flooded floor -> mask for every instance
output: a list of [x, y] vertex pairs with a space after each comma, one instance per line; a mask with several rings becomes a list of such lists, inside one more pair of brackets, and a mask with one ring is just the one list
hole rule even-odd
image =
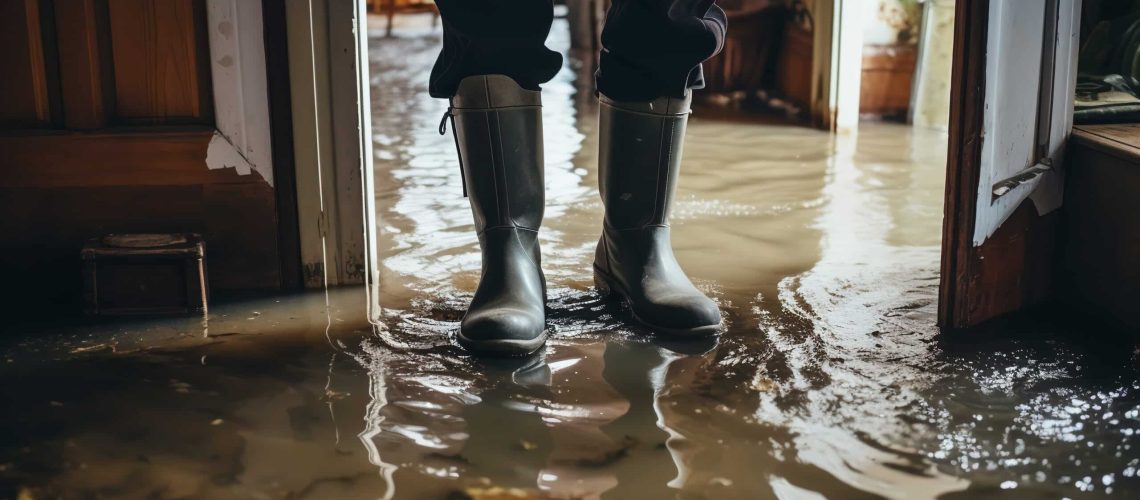
[[[383, 263], [381, 327], [364, 322], [365, 296], [360, 290], [229, 301], [213, 308], [209, 318], [24, 327], [1, 338], [0, 497], [39, 498], [917, 498], [1001, 495], [1034, 498], [1139, 495], [1140, 359], [1135, 346], [1050, 318], [1028, 318], [969, 334], [940, 336], [935, 324], [945, 135], [880, 123], [845, 138], [701, 108], [692, 116], [674, 217], [674, 242], [680, 262], [699, 285], [721, 303], [729, 329], [717, 342], [663, 342], [630, 325], [625, 310], [600, 300], [591, 288], [590, 261], [602, 218], [596, 187], [596, 111], [586, 70], [573, 58], [544, 90], [548, 204], [541, 239], [554, 333], [548, 347], [533, 358], [510, 361], [473, 359], [455, 345], [455, 330], [479, 278], [479, 255], [451, 138], [435, 131], [447, 103], [427, 97], [426, 86], [439, 32], [413, 26], [371, 43], [376, 175]], [[567, 50], [566, 24], [557, 22], [549, 46]]]

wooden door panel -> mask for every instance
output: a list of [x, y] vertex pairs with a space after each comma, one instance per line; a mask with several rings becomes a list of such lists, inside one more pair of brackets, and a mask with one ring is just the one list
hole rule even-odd
[[204, 31], [204, 3], [199, 0], [108, 0], [112, 57], [114, 61], [115, 113], [117, 121], [124, 123], [208, 123], [211, 112], [207, 94], [209, 75], [206, 54], [208, 46]]
[[38, 305], [46, 299], [78, 299], [79, 252], [84, 240], [111, 232], [198, 232], [208, 240], [207, 256], [213, 288], [275, 288], [280, 280], [277, 255], [275, 191], [260, 175], [241, 175], [233, 168], [211, 169], [206, 160], [209, 145], [215, 134], [205, 0], [0, 0], [0, 41], [5, 42], [5, 56], [0, 58], [0, 235], [0, 273], [15, 282], [32, 283], [24, 298]]
[[111, 62], [107, 46], [108, 30], [105, 4], [97, 0], [56, 1], [54, 10], [59, 68], [59, 83], [65, 128], [76, 130], [101, 128], [107, 125], [112, 96], [110, 92], [113, 85], [110, 72]]
[[0, 177], [0, 189], [63, 187], [145, 185], [180, 185], [243, 181], [232, 169], [209, 170], [205, 166], [205, 153], [213, 133], [211, 129], [202, 127], [197, 129], [165, 132], [150, 131], [105, 133], [12, 135], [0, 136], [0, 150], [5, 152], [5, 171]]
[[0, 3], [0, 44], [6, 54], [0, 60], [0, 104], [0, 128], [29, 128], [45, 126], [49, 123], [50, 113], [39, 4], [39, 0], [5, 0]]

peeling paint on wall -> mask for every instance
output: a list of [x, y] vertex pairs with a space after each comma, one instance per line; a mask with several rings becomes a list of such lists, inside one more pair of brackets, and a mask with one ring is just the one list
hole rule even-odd
[[[226, 137], [216, 130], [208, 146], [206, 160], [207, 167], [212, 170], [218, 169], [231, 168], [235, 169], [239, 175], [248, 175], [253, 172], [257, 171], [250, 163], [233, 145]], [[258, 172], [259, 177], [268, 182], [262, 175]]]

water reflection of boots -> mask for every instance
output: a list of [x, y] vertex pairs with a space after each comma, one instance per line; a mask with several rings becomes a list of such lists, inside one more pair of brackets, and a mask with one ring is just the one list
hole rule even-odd
[[671, 245], [668, 219], [679, 172], [683, 138], [690, 109], [691, 95], [681, 99], [664, 97], [647, 102], [619, 102], [602, 95], [600, 99], [600, 134], [599, 179], [605, 214], [603, 234], [598, 244], [594, 264], [595, 280], [600, 291], [616, 293], [629, 303], [634, 319], [659, 333], [687, 336], [705, 336], [719, 333], [721, 318], [718, 305], [695, 288], [675, 259]]
[[[505, 75], [480, 75], [462, 79], [445, 119], [451, 118], [463, 174], [465, 194], [469, 196], [482, 252], [482, 275], [473, 300], [461, 324], [459, 342], [471, 350], [493, 354], [526, 355], [540, 348], [546, 340], [544, 307], [547, 287], [540, 266], [540, 253], [537, 235], [544, 213], [544, 189], [541, 102], [540, 92], [524, 89]], [[444, 133], [445, 121], [439, 131]]]
[[663, 364], [653, 372], [654, 398], [654, 409], [658, 416], [658, 425], [670, 435], [666, 442], [666, 447], [675, 465], [677, 472], [676, 476], [668, 483], [669, 487], [686, 491], [699, 490], [708, 483], [703, 476], [700, 481], [694, 481], [693, 475], [702, 475], [701, 471], [708, 471], [709, 467], [696, 467], [701, 463], [701, 459], [711, 459], [715, 461], [717, 457], [715, 451], [701, 445], [701, 441], [693, 439], [691, 435], [694, 431], [702, 431], [702, 424], [707, 426], [707, 422], [694, 421], [685, 411], [678, 411], [678, 402], [684, 408], [690, 408], [695, 405], [685, 404], [684, 395], [692, 391], [695, 384], [693, 379], [706, 361], [703, 357], [681, 355], [662, 349]]
[[464, 409], [463, 417], [469, 424], [470, 436], [461, 453], [468, 465], [470, 472], [489, 479], [490, 488], [514, 488], [532, 493], [544, 461], [551, 447], [547, 432], [538, 411], [548, 397], [550, 378], [549, 368], [541, 353], [524, 360], [491, 360], [481, 363], [479, 368], [486, 375], [485, 390], [479, 394], [481, 401]]
[[469, 465], [462, 452], [469, 438], [468, 423], [464, 417], [465, 408], [480, 402], [478, 378], [455, 363], [440, 362], [436, 359], [416, 354], [398, 357], [376, 350], [369, 358], [361, 358], [368, 369], [370, 401], [365, 410], [365, 429], [357, 436], [367, 451], [369, 461], [378, 468], [387, 488], [382, 499], [420, 496], [453, 490], [455, 486], [451, 482], [465, 473]]
[[[520, 359], [490, 359], [473, 366], [461, 360], [420, 353], [389, 353], [381, 349], [369, 349], [368, 357], [360, 358], [369, 371], [371, 401], [367, 404], [364, 431], [358, 436], [367, 451], [370, 462], [377, 467], [387, 487], [382, 498], [436, 498], [473, 488], [494, 487], [517, 487], [533, 491], [544, 457], [546, 430], [536, 409], [549, 390], [550, 372], [541, 355]], [[491, 483], [483, 484], [474, 478], [485, 478]]]
[[557, 498], [597, 498], [617, 486], [618, 479], [611, 465], [624, 458], [637, 443], [631, 437], [616, 442], [601, 428], [629, 412], [630, 403], [604, 379], [606, 343], [598, 341], [560, 345], [546, 358], [551, 374], [550, 400], [538, 410], [549, 430], [552, 447], [546, 467], [539, 474], [538, 487]]

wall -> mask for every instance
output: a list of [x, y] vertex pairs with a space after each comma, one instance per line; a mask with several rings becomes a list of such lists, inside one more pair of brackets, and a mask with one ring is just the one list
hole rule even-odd
[[921, 34], [921, 53], [918, 64], [911, 117], [912, 123], [917, 127], [945, 130], [949, 128], [950, 91], [952, 74], [955, 4], [954, 0], [928, 0], [926, 17]]

